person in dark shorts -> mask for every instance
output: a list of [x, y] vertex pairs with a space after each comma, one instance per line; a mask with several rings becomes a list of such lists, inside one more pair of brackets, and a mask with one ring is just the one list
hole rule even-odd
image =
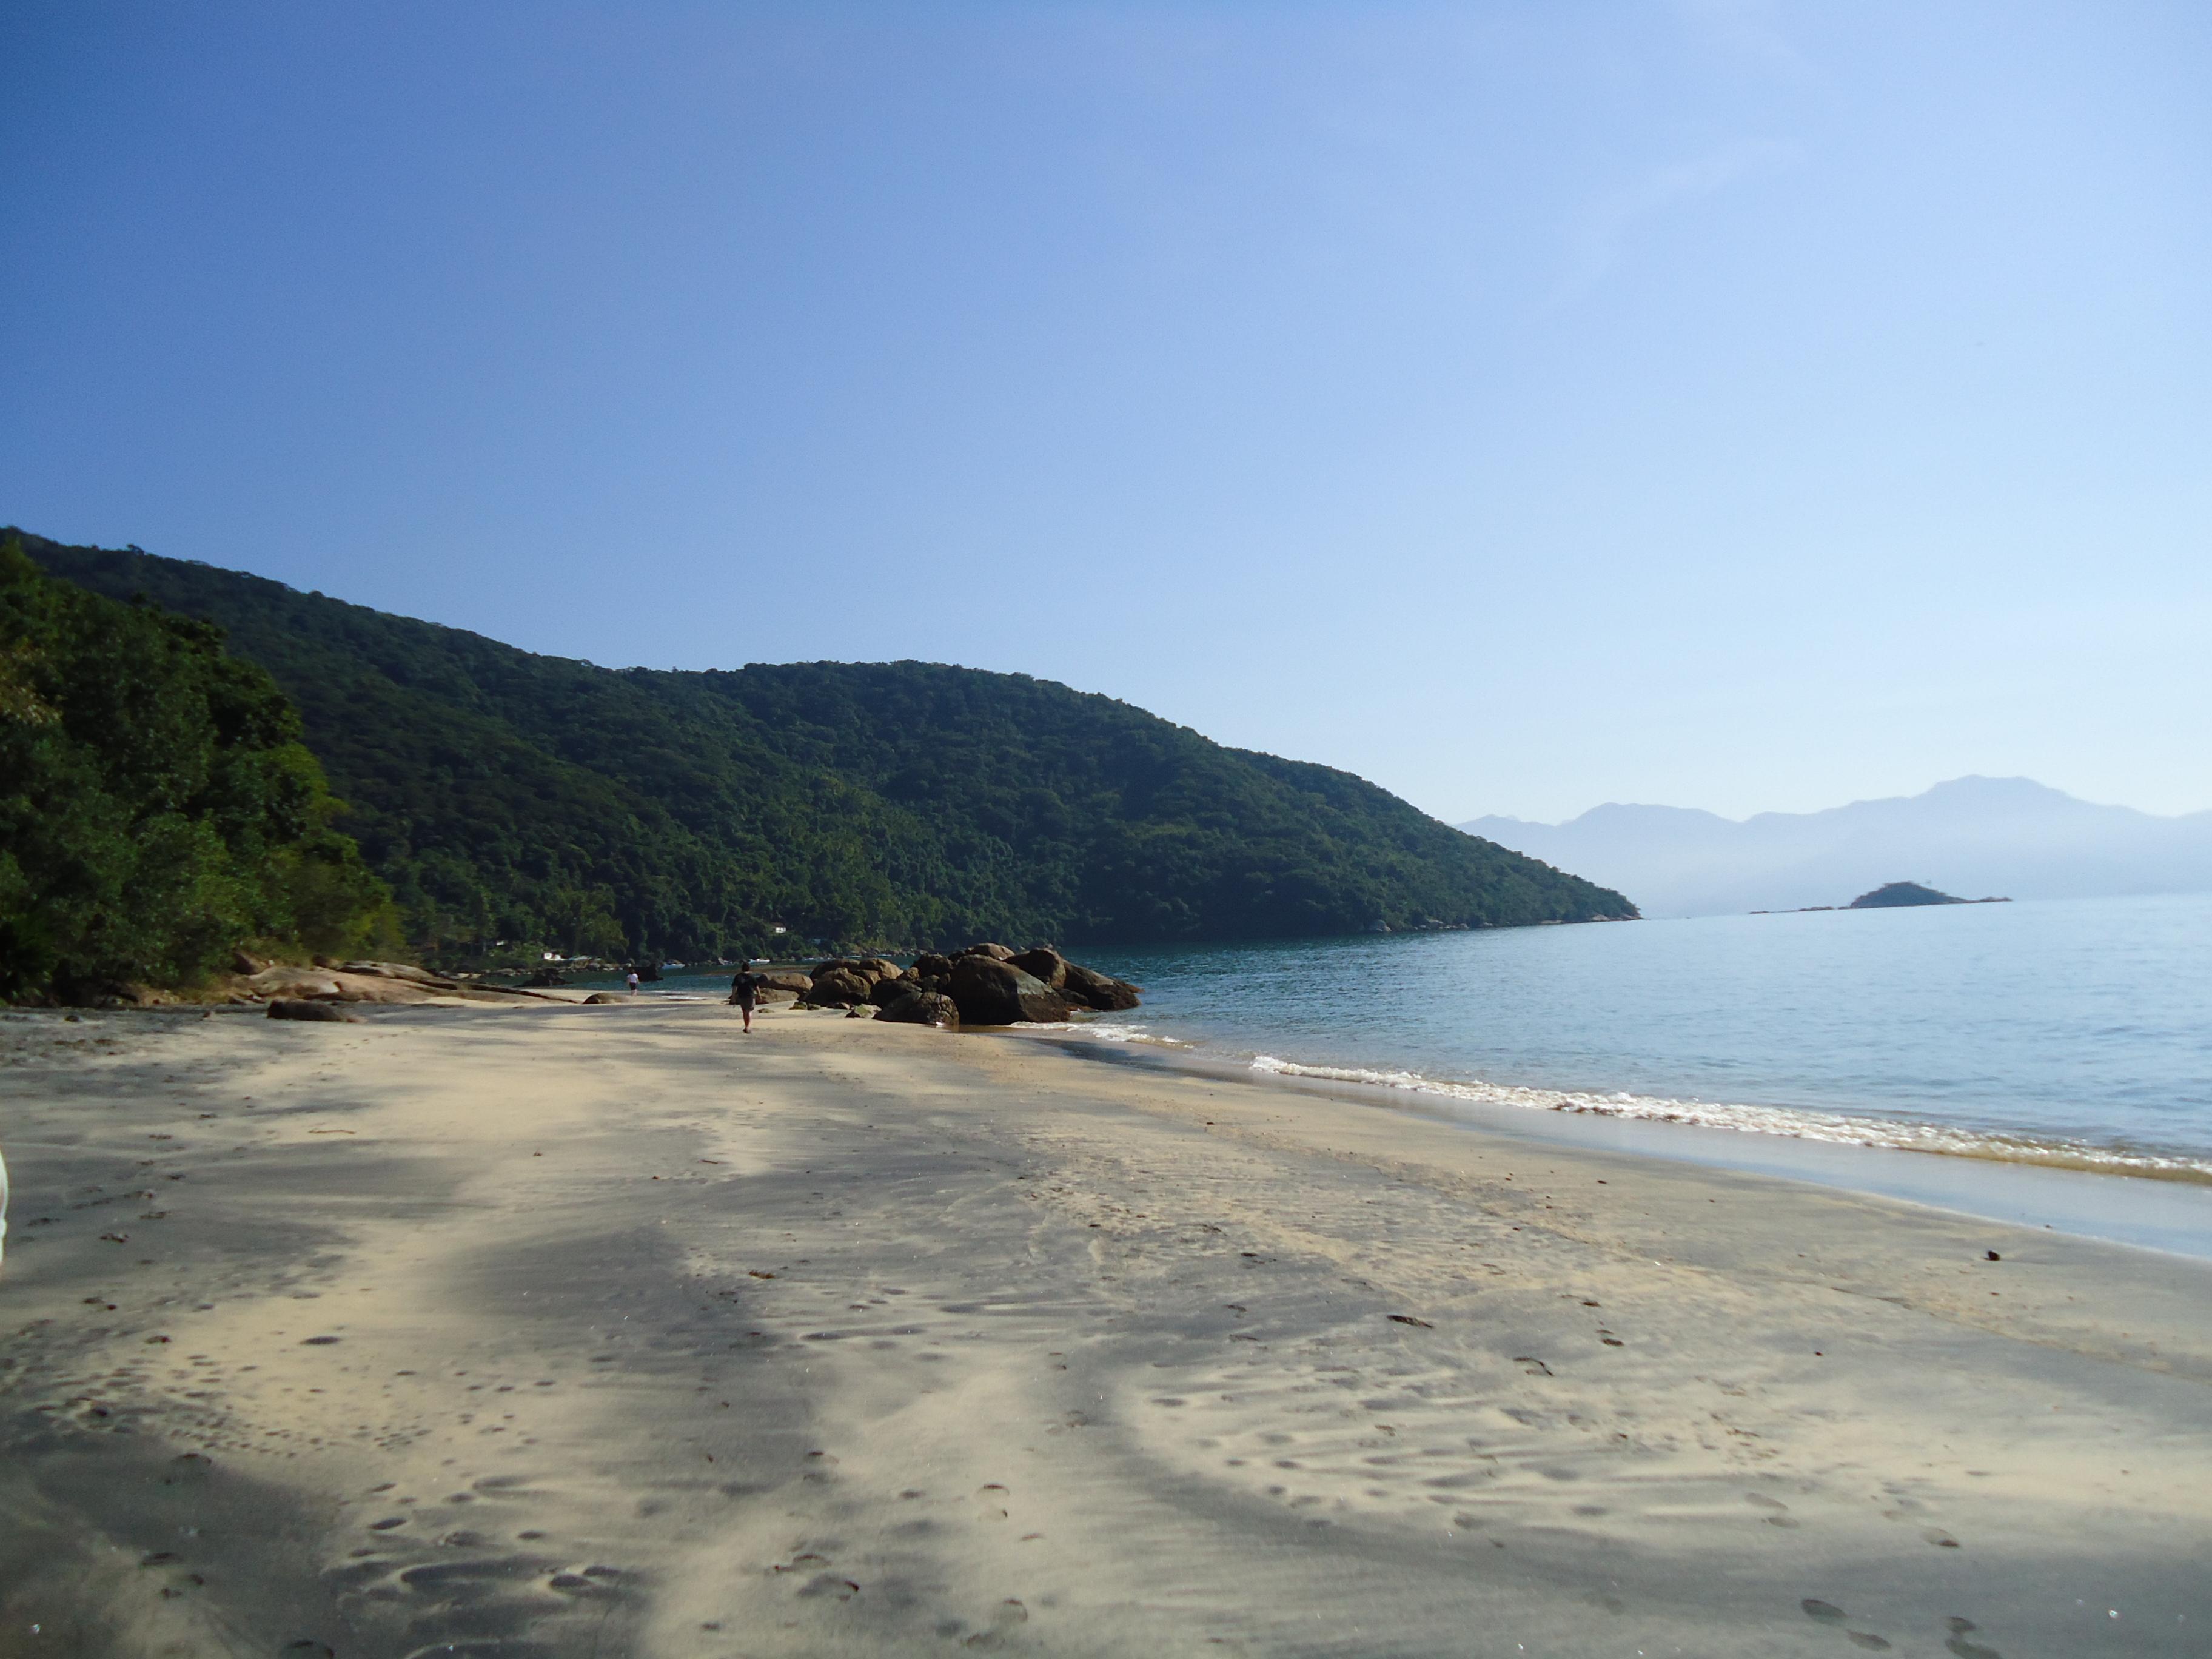
[[763, 976], [751, 971], [748, 959], [740, 963], [737, 974], [733, 975], [729, 1003], [740, 1008], [745, 1032], [750, 1032], [754, 1010], [759, 992], [764, 988], [766, 981]]

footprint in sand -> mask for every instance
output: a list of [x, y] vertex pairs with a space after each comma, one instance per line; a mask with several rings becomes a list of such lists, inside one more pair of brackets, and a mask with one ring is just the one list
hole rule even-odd
[[608, 1594], [611, 1587], [592, 1577], [587, 1569], [582, 1572], [562, 1571], [551, 1574], [544, 1580], [548, 1588], [566, 1595], [586, 1596]]
[[[1747, 1503], [1770, 1512], [1763, 1517], [1768, 1524], [1785, 1528], [1795, 1528], [1801, 1523], [1786, 1514], [1787, 1505], [1778, 1500], [1759, 1494], [1747, 1494], [1746, 1498]], [[1811, 1603], [1807, 1603], [1808, 1613]]]
[[969, 1636], [962, 1645], [970, 1649], [987, 1650], [1002, 1645], [1020, 1626], [1027, 1622], [1028, 1615], [1025, 1606], [1018, 1599], [1008, 1598], [993, 1610], [988, 1628]]
[[2002, 1659], [1997, 1650], [1968, 1639], [1966, 1635], [1978, 1628], [1974, 1622], [1956, 1615], [1944, 1620], [1950, 1635], [1945, 1644], [1946, 1650], [1957, 1659]]
[[[1843, 1609], [1824, 1601], [1809, 1598], [1801, 1601], [1801, 1607], [1807, 1616], [1818, 1623], [1832, 1626], [1841, 1626], [1846, 1623], [1848, 1616]], [[1879, 1635], [1846, 1628], [1843, 1632], [1854, 1645], [1869, 1651], [1889, 1651], [1893, 1644]]]

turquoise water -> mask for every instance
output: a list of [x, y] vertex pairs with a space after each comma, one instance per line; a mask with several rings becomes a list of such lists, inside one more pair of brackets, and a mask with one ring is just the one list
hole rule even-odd
[[1817, 1139], [2212, 1182], [2212, 896], [1715, 918], [1329, 940], [1285, 945], [1079, 950], [1073, 956], [1147, 988], [1142, 1008], [1087, 1023], [1093, 1036], [1172, 1046], [1258, 1070], [1413, 1091], [1443, 1110], [1455, 1103], [1696, 1124]]

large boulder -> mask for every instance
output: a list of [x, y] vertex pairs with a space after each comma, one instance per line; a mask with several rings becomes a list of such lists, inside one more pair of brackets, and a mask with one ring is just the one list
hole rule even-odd
[[762, 973], [759, 976], [764, 981], [763, 990], [787, 992], [795, 996], [806, 994], [812, 988], [813, 980], [810, 975], [787, 970]]
[[833, 967], [826, 972], [817, 971], [802, 1000], [816, 1006], [850, 1006], [868, 1002], [872, 979], [853, 968]]
[[870, 988], [868, 1000], [878, 1007], [885, 1007], [906, 994], [921, 988], [918, 979], [911, 975], [903, 975], [899, 977], [879, 979]]
[[279, 999], [270, 1001], [267, 1016], [273, 1019], [332, 1023], [359, 1023], [360, 1017], [349, 1012], [333, 1001]]
[[275, 964], [247, 978], [244, 988], [256, 996], [267, 998], [339, 1000], [343, 994], [337, 975], [333, 971], [304, 968], [291, 964]]
[[1065, 1020], [1073, 1010], [1066, 999], [1010, 962], [982, 955], [963, 955], [955, 963], [949, 977], [949, 994], [964, 1025], [1003, 1025], [1024, 1022], [1053, 1022]]
[[877, 1016], [878, 1021], [921, 1024], [948, 1028], [958, 1025], [960, 1019], [959, 1009], [950, 997], [908, 988], [903, 994], [881, 1007]]
[[924, 952], [915, 957], [909, 971], [919, 978], [941, 977], [950, 973], [952, 959], [934, 952]]
[[1058, 988], [1063, 996], [1094, 1010], [1106, 1012], [1133, 1008], [1139, 1005], [1141, 988], [1078, 964], [1063, 963], [1064, 971]]
[[1058, 952], [1048, 945], [1036, 945], [1010, 958], [1014, 965], [1030, 974], [1051, 988], [1057, 990], [1061, 987], [1068, 964]]
[[437, 992], [407, 980], [339, 970], [278, 965], [265, 969], [246, 981], [244, 988], [258, 996], [274, 1000], [389, 1003], [413, 1003], [427, 1000]]
[[1016, 953], [1009, 947], [997, 943], [980, 942], [968, 946], [960, 954], [961, 957], [979, 957], [1004, 962], [1012, 960]]

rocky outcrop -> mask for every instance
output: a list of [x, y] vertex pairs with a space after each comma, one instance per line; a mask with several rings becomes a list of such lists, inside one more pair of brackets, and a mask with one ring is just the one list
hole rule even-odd
[[1079, 1006], [1101, 1012], [1134, 1008], [1139, 1002], [1140, 988], [1066, 960], [1051, 946], [1037, 945], [1012, 957], [1012, 965], [1025, 971]]
[[340, 965], [326, 964], [307, 968], [289, 964], [271, 966], [235, 982], [237, 991], [248, 1000], [283, 999], [301, 1000], [407, 1004], [441, 999], [512, 1003], [514, 1000], [563, 1000], [532, 991], [462, 984], [409, 964], [354, 962]]
[[438, 992], [432, 988], [378, 975], [355, 974], [334, 969], [307, 968], [284, 964], [266, 969], [246, 981], [243, 988], [251, 996], [276, 1000], [412, 1004], [431, 1000]]
[[595, 992], [583, 999], [585, 1006], [617, 1006], [629, 1000], [624, 996], [605, 992]]
[[1036, 945], [1018, 955], [1002, 945], [980, 942], [951, 957], [925, 951], [905, 969], [881, 957], [832, 958], [816, 965], [802, 984], [801, 1006], [873, 1009], [879, 1018], [935, 1024], [997, 1025], [1063, 1021], [1078, 1011], [1114, 1011], [1138, 1006], [1141, 988], [1069, 962], [1050, 945]]
[[956, 961], [949, 978], [949, 994], [964, 1025], [1004, 1025], [1026, 1022], [1056, 1022], [1066, 1019], [1073, 1008], [1067, 1000], [1032, 975], [1006, 961], [985, 955], [964, 955]]
[[[799, 997], [802, 1007], [847, 1007], [871, 1004], [871, 993], [881, 983], [896, 981], [908, 972], [884, 957], [832, 958], [815, 965]], [[796, 976], [777, 975], [776, 981], [787, 981]]]

